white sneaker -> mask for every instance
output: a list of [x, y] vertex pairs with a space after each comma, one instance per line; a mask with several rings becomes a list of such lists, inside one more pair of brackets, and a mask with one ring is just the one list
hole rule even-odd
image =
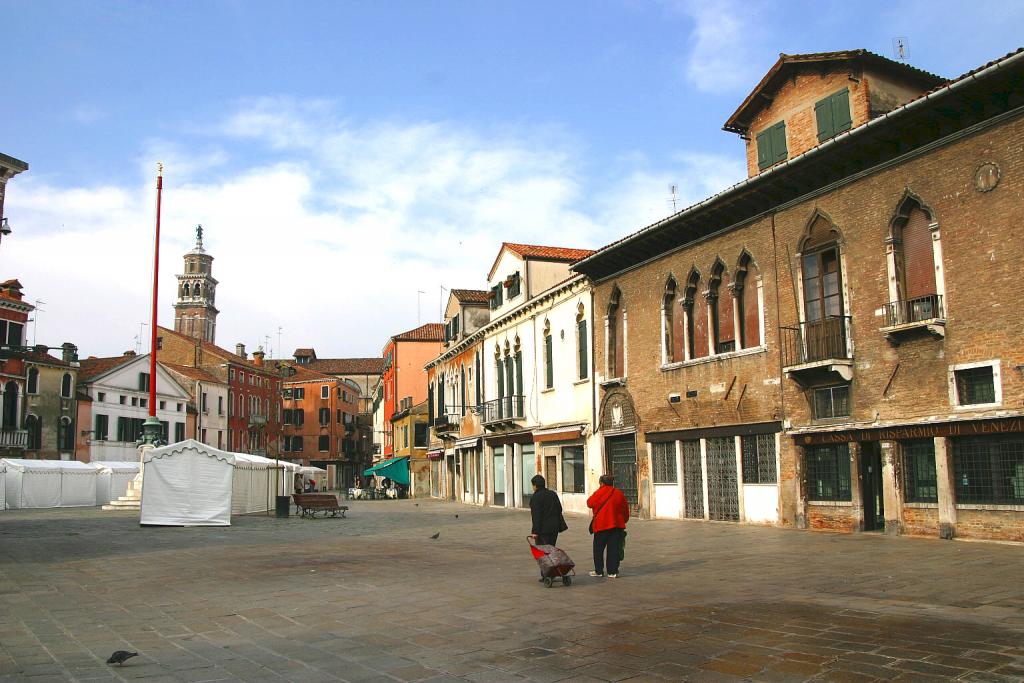
[[618, 573], [609, 573], [608, 575], [607, 573], [607, 578], [618, 578]]
[[602, 577], [605, 576], [601, 573], [594, 571], [590, 571], [589, 574], [590, 577]]

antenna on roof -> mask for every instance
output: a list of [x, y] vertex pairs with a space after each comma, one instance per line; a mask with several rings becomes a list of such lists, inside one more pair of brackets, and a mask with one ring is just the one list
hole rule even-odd
[[33, 323], [33, 346], [35, 346], [37, 342], [37, 338], [36, 334], [39, 314], [46, 311], [40, 305], [46, 303], [44, 300], [36, 299], [35, 304], [34, 316], [30, 319]]
[[136, 345], [136, 352], [137, 354], [141, 353], [141, 348], [142, 340], [144, 336], [144, 328], [148, 327], [148, 323], [140, 322], [140, 330], [139, 334], [135, 337]]
[[896, 37], [892, 38], [893, 56], [895, 60], [906, 62], [909, 58], [909, 49], [908, 38], [904, 36]]
[[419, 326], [421, 323], [421, 298], [426, 292], [422, 290], [417, 290], [417, 325]]
[[670, 199], [672, 206], [673, 213], [676, 213], [678, 211], [677, 206], [677, 185], [673, 183], [669, 187], [670, 195], [671, 195]]

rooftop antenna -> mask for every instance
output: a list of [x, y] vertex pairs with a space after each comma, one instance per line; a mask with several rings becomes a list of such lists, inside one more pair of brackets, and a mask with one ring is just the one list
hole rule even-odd
[[137, 354], [141, 353], [142, 340], [144, 337], [144, 328], [148, 326], [148, 323], [144, 322], [140, 322], [140, 331], [136, 338], [136, 352]]
[[677, 185], [673, 183], [669, 187], [671, 197], [670, 201], [671, 201], [673, 213], [675, 213], [678, 211], [677, 206]]
[[421, 306], [421, 296], [425, 294], [425, 291], [421, 290], [417, 290], [417, 325], [421, 325], [421, 312], [420, 314]]
[[39, 314], [46, 311], [39, 306], [46, 303], [45, 301], [38, 299], [34, 300], [35, 308], [34, 315], [32, 319], [33, 323], [33, 346], [36, 346], [37, 340], [36, 334]]
[[444, 295], [445, 291], [449, 291], [442, 284], [440, 287], [439, 314], [439, 321], [442, 322], [444, 321]]
[[265, 342], [264, 347], [267, 351], [267, 353], [272, 360], [273, 356], [272, 349], [270, 348], [269, 339], [270, 339], [269, 335], [265, 335]]
[[909, 58], [909, 47], [908, 38], [904, 36], [892, 38], [893, 53], [894, 59], [899, 61], [906, 62]]

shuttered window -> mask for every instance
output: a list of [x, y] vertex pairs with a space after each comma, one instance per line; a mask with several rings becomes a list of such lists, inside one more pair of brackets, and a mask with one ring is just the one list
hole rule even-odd
[[588, 338], [587, 323], [585, 319], [578, 322], [577, 340], [578, 346], [578, 375], [579, 379], [586, 379], [589, 375], [588, 344]]
[[764, 169], [787, 158], [786, 132], [785, 123], [780, 121], [757, 135], [756, 139], [759, 169]]
[[548, 389], [553, 388], [554, 379], [553, 364], [553, 338], [550, 333], [544, 336], [545, 370], [545, 385]]
[[825, 98], [815, 104], [815, 111], [818, 134], [818, 141], [822, 142], [852, 127], [852, 119], [850, 109], [848, 89], [844, 89]]

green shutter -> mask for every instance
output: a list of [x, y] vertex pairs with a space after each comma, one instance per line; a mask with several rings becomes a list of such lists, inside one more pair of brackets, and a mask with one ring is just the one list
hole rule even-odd
[[820, 143], [834, 136], [835, 130], [832, 113], [831, 96], [820, 101], [815, 104], [815, 111], [817, 127], [817, 136]]
[[832, 110], [832, 116], [836, 134], [848, 130], [852, 127], [852, 120], [850, 108], [848, 88], [843, 90], [831, 96]]
[[545, 337], [545, 354], [546, 376], [546, 388], [553, 388], [553, 338], [550, 334]]
[[771, 138], [769, 129], [758, 134], [756, 138], [758, 161], [758, 167], [763, 170], [772, 164], [773, 155], [771, 151]]
[[788, 155], [786, 141], [786, 131], [784, 122], [779, 122], [771, 128], [772, 134], [772, 150], [775, 154], [773, 163], [785, 160]]
[[579, 366], [579, 378], [583, 379], [587, 378], [589, 369], [588, 364], [588, 345], [587, 324], [584, 319], [578, 323]]

